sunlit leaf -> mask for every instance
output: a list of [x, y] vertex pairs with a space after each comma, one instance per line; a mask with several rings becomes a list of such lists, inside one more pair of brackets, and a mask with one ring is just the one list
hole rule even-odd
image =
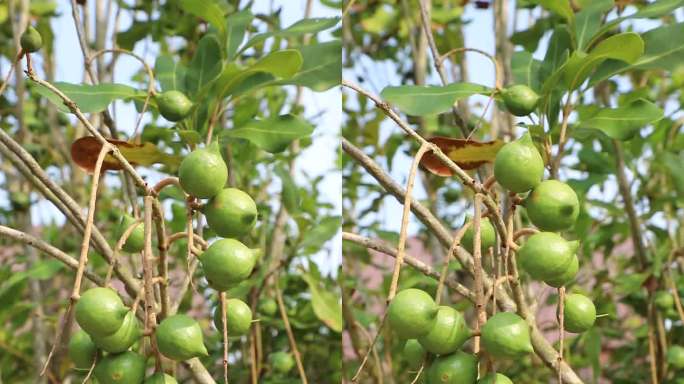
[[180, 0], [180, 5], [183, 10], [198, 17], [203, 19], [221, 31], [225, 30], [225, 20], [224, 11], [221, 6], [219, 6], [215, 0]]
[[310, 18], [301, 20], [284, 29], [255, 35], [239, 50], [242, 51], [263, 41], [270, 37], [294, 37], [303, 35], [309, 33], [315, 33], [335, 26], [341, 19], [337, 17], [331, 18]]
[[307, 45], [298, 49], [303, 59], [303, 63], [299, 71], [292, 77], [286, 80], [279, 81], [277, 84], [289, 84], [305, 86], [315, 91], [324, 91], [341, 83], [342, 64], [340, 54], [342, 47], [340, 40], [335, 40], [330, 42]]
[[[145, 99], [146, 93], [129, 86], [121, 84], [105, 83], [96, 85], [84, 84], [76, 84], [61, 82], [55, 82], [53, 85], [74, 101], [82, 113], [93, 113], [100, 112], [106, 109], [109, 104], [116, 100], [129, 100], [135, 98]], [[38, 86], [34, 88], [39, 94], [44, 96], [54, 103], [59, 110], [66, 113], [70, 113], [69, 109], [63, 102], [61, 98], [45, 87]]]
[[450, 110], [456, 101], [463, 99], [476, 94], [491, 94], [491, 89], [482, 85], [470, 83], [454, 83], [446, 86], [415, 86], [411, 85], [401, 86], [393, 86], [384, 88], [381, 95], [384, 100], [396, 106], [403, 112], [409, 115], [422, 116], [442, 113]]
[[588, 120], [582, 121], [577, 125], [582, 128], [599, 130], [609, 137], [618, 140], [628, 140], [634, 136], [639, 130], [648, 124], [655, 122], [663, 117], [663, 110], [654, 104], [644, 99], [640, 99], [628, 105], [612, 109], [606, 108], [600, 110]]

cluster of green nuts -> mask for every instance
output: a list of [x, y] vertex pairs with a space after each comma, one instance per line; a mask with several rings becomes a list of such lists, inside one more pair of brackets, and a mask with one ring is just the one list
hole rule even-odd
[[[562, 287], [573, 280], [579, 268], [579, 264], [576, 252], [579, 246], [579, 241], [566, 241], [558, 232], [569, 229], [574, 225], [579, 214], [579, 200], [573, 189], [565, 183], [555, 180], [543, 180], [544, 172], [544, 162], [528, 132], [519, 139], [505, 145], [497, 154], [494, 164], [494, 175], [497, 182], [508, 191], [515, 193], [528, 193], [523, 203], [526, 209], [528, 218], [540, 231], [529, 237], [518, 252], [518, 260], [521, 266], [533, 279], [540, 280], [553, 287]], [[574, 293], [565, 296], [564, 309], [564, 324], [566, 330], [577, 333], [587, 331], [596, 320], [596, 310], [592, 300], [581, 294]]]
[[[401, 339], [406, 340], [402, 354], [412, 369], [417, 369], [422, 365], [428, 363], [427, 354], [437, 355], [429, 364], [426, 376], [428, 384], [449, 383], [495, 383], [500, 384], [513, 383], [501, 373], [489, 373], [478, 380], [478, 360], [476, 356], [461, 350], [466, 341], [473, 336], [473, 332], [466, 324], [462, 313], [452, 307], [436, 304], [430, 295], [421, 289], [409, 288], [399, 292], [390, 303], [387, 318], [391, 328]], [[518, 358], [533, 351], [527, 323], [517, 315], [509, 312], [500, 312], [491, 317], [481, 328], [481, 339], [488, 353], [494, 358], [509, 359]]]
[[172, 377], [160, 372], [145, 378], [146, 360], [144, 356], [133, 351], [143, 335], [141, 324], [133, 311], [125, 306], [117, 292], [110, 288], [97, 287], [88, 290], [83, 293], [75, 307], [75, 318], [81, 329], [71, 336], [68, 347], [69, 356], [77, 371], [89, 371], [94, 365], [93, 374], [98, 383], [105, 384], [121, 383], [144, 384], [172, 384], [177, 382]]

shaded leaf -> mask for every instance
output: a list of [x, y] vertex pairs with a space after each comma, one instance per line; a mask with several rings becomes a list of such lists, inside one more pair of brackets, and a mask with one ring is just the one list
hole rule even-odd
[[342, 318], [342, 309], [340, 295], [332, 291], [322, 289], [318, 279], [314, 277], [309, 273], [305, 273], [301, 275], [303, 280], [308, 284], [311, 295], [311, 303], [315, 314], [324, 324], [334, 331], [340, 333], [343, 327]]
[[684, 0], [659, 0], [651, 3], [643, 7], [637, 12], [633, 15], [629, 17], [633, 18], [655, 18], [663, 16], [669, 14], [678, 8], [684, 6]]
[[173, 57], [169, 55], [161, 55], [156, 59], [154, 71], [156, 79], [159, 81], [162, 91], [174, 90], [185, 91], [185, 76], [187, 69], [181, 64], [175, 61]]
[[240, 127], [224, 131], [223, 135], [227, 137], [246, 139], [265, 151], [272, 153], [276, 153], [284, 151], [292, 141], [308, 136], [313, 132], [314, 127], [306, 121], [293, 115], [288, 114], [265, 120], [253, 120]]
[[324, 218], [305, 233], [299, 247], [303, 253], [310, 254], [320, 251], [324, 244], [334, 236], [340, 229], [341, 221], [341, 217], [337, 216], [332, 216]]
[[207, 84], [216, 78], [221, 72], [222, 65], [221, 48], [218, 39], [213, 35], [206, 35], [199, 41], [198, 46], [186, 74], [185, 81], [185, 87], [189, 94], [195, 94]]
[[265, 85], [276, 79], [286, 79], [292, 77], [299, 71], [302, 66], [302, 55], [296, 50], [288, 49], [271, 53], [265, 56], [249, 67], [245, 68], [232, 64], [223, 69], [220, 75], [216, 81], [216, 93], [222, 98], [235, 93], [235, 90], [240, 86], [248, 79], [259, 73], [269, 75], [260, 77], [259, 81], [253, 82], [251, 87], [240, 87], [240, 94], [254, 88], [258, 85]]
[[514, 53], [511, 59], [511, 68], [515, 83], [518, 84], [524, 84], [537, 91], [541, 88], [539, 77], [539, 74], [542, 63], [541, 61], [534, 59], [532, 54], [526, 51], [519, 51]]
[[631, 138], [643, 127], [648, 124], [655, 122], [663, 117], [663, 110], [654, 104], [644, 99], [640, 99], [628, 105], [612, 109], [606, 108], [601, 110], [590, 118], [579, 123], [579, 127], [587, 129], [594, 129], [602, 132], [609, 137], [618, 140], [627, 140]]
[[270, 37], [294, 37], [309, 33], [315, 33], [335, 26], [341, 19], [337, 17], [331, 18], [310, 18], [301, 20], [282, 30], [258, 34], [254, 36], [241, 48], [240, 52], [261, 42]]
[[240, 45], [244, 39], [246, 31], [254, 16], [248, 8], [231, 15], [226, 19], [227, 29], [227, 38], [226, 53], [228, 58], [232, 59], [235, 55]]
[[575, 36], [576, 44], [578, 50], [585, 50], [589, 42], [599, 30], [603, 20], [603, 16], [606, 12], [614, 7], [614, 0], [594, 0], [585, 6], [576, 16]]
[[[504, 141], [498, 140], [487, 142], [480, 142], [472, 140], [457, 139], [446, 137], [434, 137], [427, 140], [433, 143], [453, 161], [462, 168], [467, 170], [474, 169], [486, 163], [494, 160], [499, 149], [504, 145]], [[420, 165], [435, 175], [446, 177], [453, 175], [452, 171], [435, 155], [431, 152], [427, 152], [421, 160]]]
[[404, 113], [417, 116], [437, 114], [445, 112], [451, 109], [455, 102], [475, 94], [491, 94], [491, 89], [482, 85], [470, 83], [453, 83], [446, 86], [414, 86], [410, 85], [402, 86], [392, 86], [384, 88], [381, 93], [381, 97], [386, 101], [396, 106]]
[[287, 172], [281, 165], [277, 165], [274, 170], [276, 174], [281, 180], [282, 185], [281, 194], [281, 199], [285, 207], [290, 214], [293, 214], [299, 211], [300, 202], [300, 198], [297, 187], [292, 178], [289, 172]]
[[[171, 166], [178, 166], [181, 160], [180, 156], [170, 155], [158, 149], [155, 144], [148, 142], [141, 144], [136, 144], [118, 140], [107, 139], [108, 142], [118, 148], [123, 156], [133, 165], [141, 165], [146, 166], [157, 163], [161, 163]], [[82, 169], [90, 173], [94, 171], [96, 164], [102, 145], [97, 138], [91, 136], [87, 136], [78, 139], [71, 144], [71, 156], [73, 161]], [[110, 154], [105, 156], [102, 166], [102, 171], [111, 170], [120, 170], [124, 167]]]

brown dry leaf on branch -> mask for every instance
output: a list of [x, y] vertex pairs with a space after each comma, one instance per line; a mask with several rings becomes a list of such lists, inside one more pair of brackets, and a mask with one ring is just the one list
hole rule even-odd
[[[147, 166], [158, 163], [164, 164], [168, 166], [175, 167], [179, 165], [181, 158], [177, 156], [170, 155], [160, 150], [155, 144], [148, 142], [141, 144], [130, 143], [125, 141], [110, 139], [106, 139], [109, 143], [117, 147], [124, 157], [133, 165], [138, 165]], [[81, 168], [89, 173], [93, 173], [102, 144], [94, 136], [87, 136], [78, 139], [72, 143], [71, 150], [71, 156], [73, 161]], [[111, 170], [120, 170], [124, 167], [110, 153], [105, 157], [102, 167], [102, 171]]]
[[[436, 136], [427, 140], [434, 144], [461, 168], [467, 170], [473, 170], [488, 162], [492, 162], [500, 148], [504, 145], [504, 141], [498, 140], [484, 142], [480, 142], [473, 140], [457, 139], [446, 137]], [[448, 177], [453, 175], [452, 171], [436, 156], [432, 152], [428, 152], [423, 157], [420, 164], [423, 168], [436, 175], [444, 177]]]

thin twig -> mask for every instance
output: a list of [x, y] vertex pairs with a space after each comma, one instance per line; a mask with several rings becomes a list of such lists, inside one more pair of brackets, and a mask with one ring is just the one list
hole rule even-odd
[[427, 144], [422, 144], [413, 160], [409, 174], [406, 188], [406, 192], [404, 200], [400, 233], [397, 249], [398, 251], [394, 266], [389, 292], [387, 299], [388, 304], [393, 299], [396, 294], [401, 266], [403, 262], [404, 253], [406, 241], [410, 210], [411, 198], [413, 188], [418, 167], [423, 155], [427, 152], [428, 148]]
[[289, 320], [286, 309], [278, 283], [277, 276], [274, 280], [274, 289], [276, 296], [276, 301], [278, 305], [281, 317], [283, 321], [291, 349], [296, 363], [300, 378], [303, 384], [308, 384], [308, 382], [300, 354]]
[[108, 286], [110, 283], [111, 279], [114, 269], [118, 262], [118, 255], [126, 242], [136, 228], [143, 223], [142, 220], [135, 220], [134, 223], [127, 227], [121, 236], [118, 240], [113, 251], [112, 261], [108, 268], [105, 279], [105, 284]]
[[[348, 232], [343, 232], [342, 237], [344, 241], [350, 241], [365, 247], [382, 253], [392, 257], [396, 257], [397, 250], [379, 240], [372, 239]], [[427, 276], [431, 277], [441, 282], [443, 275], [433, 270], [431, 266], [410, 255], [406, 254], [403, 261], [408, 265]], [[472, 302], [475, 300], [474, 295], [472, 291], [455, 280], [445, 280], [444, 284], [451, 289], [457, 292]]]
[[[457, 247], [459, 247], [462, 239], [468, 229], [473, 223], [469, 221], [464, 224], [454, 235], [452, 243], [448, 251], [444, 257], [444, 263], [438, 283], [435, 296], [435, 301], [438, 305], [441, 301], [441, 294], [443, 289], [452, 255], [453, 255]], [[472, 295], [472, 292], [469, 293]]]
[[228, 359], [229, 343], [228, 334], [227, 311], [228, 311], [227, 307], [226, 292], [222, 290], [219, 294], [220, 307], [221, 313], [222, 325], [223, 347], [223, 366], [224, 380], [225, 384], [228, 384], [228, 376], [229, 366]]
[[[481, 208], [482, 194], [476, 194], [474, 200], [473, 233], [473, 249], [475, 297], [476, 299], [475, 305], [477, 317], [476, 321], [475, 332], [479, 332], [486, 321], [486, 312], [484, 309], [484, 288], [482, 274], [483, 274], [481, 256]], [[480, 350], [480, 336], [474, 338], [473, 350], [476, 355]]]
[[144, 238], [145, 238], [142, 264], [145, 290], [145, 334], [150, 335], [149, 339], [152, 352], [156, 358], [155, 363], [156, 372], [161, 369], [161, 355], [157, 347], [156, 338], [152, 335], [156, 327], [156, 321], [155, 302], [153, 282], [154, 277], [153, 272], [152, 232], [153, 200], [153, 196], [145, 196], [144, 201]]
[[563, 380], [561, 369], [561, 363], [563, 362], [564, 344], [564, 311], [565, 291], [565, 287], [559, 287], [558, 290], [559, 297], [558, 308], [559, 339], [559, 348], [558, 361], [557, 374], [559, 384], [562, 384]]
[[374, 349], [381, 334], [387, 319], [388, 312], [389, 311], [385, 310], [382, 316], [380, 323], [379, 323], [377, 332], [371, 343], [368, 348], [357, 370], [351, 380], [353, 383], [357, 383], [360, 376], [363, 371], [363, 369], [368, 360], [369, 356]]

